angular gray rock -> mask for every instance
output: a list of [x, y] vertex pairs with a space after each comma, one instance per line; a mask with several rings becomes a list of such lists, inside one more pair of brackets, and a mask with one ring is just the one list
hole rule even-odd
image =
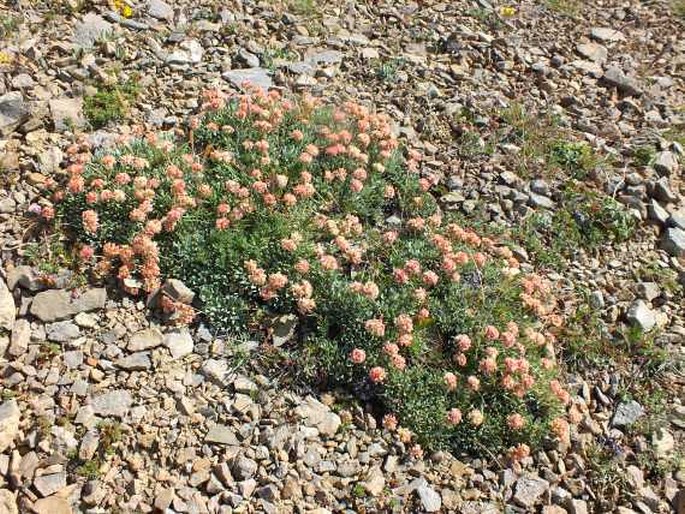
[[28, 105], [24, 102], [22, 94], [18, 91], [14, 91], [0, 96], [0, 137], [5, 137], [9, 135], [28, 119], [30, 115]]
[[95, 414], [102, 416], [113, 416], [123, 418], [130, 408], [133, 401], [131, 393], [127, 390], [115, 390], [106, 392], [92, 398], [92, 400], [90, 404]]
[[106, 21], [102, 16], [93, 13], [89, 13], [84, 16], [83, 20], [75, 25], [74, 30], [74, 43], [82, 47], [90, 48], [98, 41], [106, 37], [111, 33], [113, 28], [112, 24]]
[[196, 294], [181, 281], [177, 279], [167, 279], [163, 285], [160, 292], [167, 295], [172, 299], [180, 302], [184, 304], [191, 304]]
[[653, 165], [654, 169], [661, 175], [671, 176], [677, 172], [678, 168], [678, 161], [676, 156], [674, 152], [668, 151], [662, 151], [657, 154]]
[[426, 513], [439, 512], [442, 506], [442, 500], [440, 494], [436, 492], [433, 488], [426, 484], [421, 484], [416, 490], [423, 508]]
[[239, 480], [246, 480], [252, 478], [256, 473], [258, 469], [258, 465], [255, 461], [244, 456], [241, 455], [234, 459], [231, 468], [231, 470], [234, 477]]
[[201, 62], [204, 50], [198, 41], [192, 39], [184, 41], [179, 44], [179, 49], [176, 50], [167, 55], [166, 60], [166, 64], [173, 65], [182, 65], [197, 64]]
[[80, 334], [80, 329], [76, 324], [69, 320], [64, 320], [53, 323], [46, 326], [47, 337], [49, 341], [60, 342], [65, 342], [77, 338]]
[[636, 422], [640, 417], [644, 415], [644, 409], [638, 402], [634, 400], [620, 403], [616, 409], [611, 423], [612, 426], [620, 428], [629, 426]]
[[332, 436], [336, 433], [342, 422], [339, 416], [333, 412], [325, 405], [309, 395], [301, 404], [295, 408], [295, 414], [304, 420], [307, 426], [315, 427], [324, 436]]
[[642, 94], [642, 90], [637, 80], [626, 75], [621, 69], [616, 66], [611, 66], [604, 72], [603, 80], [609, 85], [617, 88], [619, 92], [627, 96], [639, 96]]
[[681, 257], [685, 255], [685, 230], [679, 228], [671, 227], [665, 231], [661, 244], [661, 248], [663, 249], [671, 255], [675, 257]]
[[642, 300], [637, 300], [631, 305], [626, 314], [626, 320], [633, 326], [639, 327], [644, 332], [648, 332], [653, 329], [656, 324], [656, 313]]
[[515, 490], [513, 498], [516, 503], [521, 506], [529, 509], [533, 507], [541, 496], [548, 490], [549, 484], [547, 481], [535, 476], [523, 476], [516, 483]]
[[10, 399], [0, 405], [0, 452], [4, 452], [11, 445], [19, 430], [19, 424], [21, 413], [16, 400]]

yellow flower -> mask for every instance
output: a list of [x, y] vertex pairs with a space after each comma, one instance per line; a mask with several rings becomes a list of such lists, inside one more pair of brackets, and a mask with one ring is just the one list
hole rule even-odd
[[133, 9], [123, 0], [114, 0], [113, 4], [115, 9], [125, 18], [129, 18], [133, 16]]
[[512, 17], [516, 15], [516, 8], [512, 6], [504, 6], [500, 8], [500, 12], [501, 16], [506, 17]]
[[12, 60], [12, 56], [9, 54], [5, 52], [0, 51], [0, 65], [5, 64], [10, 64]]

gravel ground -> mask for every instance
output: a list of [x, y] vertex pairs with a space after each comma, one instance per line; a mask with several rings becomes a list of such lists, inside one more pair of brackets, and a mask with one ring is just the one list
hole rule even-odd
[[[430, 512], [685, 513], [685, 307], [685, 184], [685, 21], [682, 2], [545, 0], [498, 4], [486, 0], [339, 2], [308, 1], [132, 2], [13, 0], [0, 5], [0, 238], [3, 278], [0, 283], [0, 513]], [[199, 93], [208, 86], [234, 91], [245, 80], [288, 91], [307, 92], [337, 101], [353, 99], [390, 114], [404, 143], [425, 153], [422, 173], [441, 178], [443, 207], [488, 230], [508, 234], [521, 244], [516, 256], [555, 278], [570, 321], [568, 339], [560, 342], [560, 354], [581, 420], [568, 440], [549, 445], [514, 467], [485, 448], [479, 457], [437, 453], [413, 460], [397, 436], [381, 428], [367, 409], [338, 392], [308, 391], [265, 369], [265, 342], [216, 337], [203, 325], [180, 329], [157, 325], [142, 302], [81, 283], [78, 276], [59, 266], [57, 239], [34, 239], [26, 210], [41, 199], [41, 184], [60, 175], [67, 146], [82, 135], [99, 147], [142, 122], [161, 130], [181, 127], [198, 106]], [[105, 92], [107, 106], [120, 108], [120, 119], [101, 126], [91, 106]]]

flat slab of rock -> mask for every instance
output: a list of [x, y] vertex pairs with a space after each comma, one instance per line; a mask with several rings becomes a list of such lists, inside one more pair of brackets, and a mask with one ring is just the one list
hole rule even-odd
[[116, 390], [106, 392], [92, 398], [91, 406], [95, 414], [102, 416], [112, 416], [122, 418], [126, 415], [131, 406], [133, 399], [130, 392], [126, 390]]
[[152, 365], [148, 352], [138, 352], [118, 359], [113, 363], [119, 368], [129, 371], [142, 371], [150, 369]]
[[52, 322], [67, 319], [81, 312], [86, 312], [101, 309], [105, 306], [107, 296], [105, 288], [93, 288], [77, 295], [72, 295], [68, 291], [60, 290], [51, 290], [40, 292], [35, 296], [31, 305], [30, 313], [39, 319], [44, 322]]
[[604, 42], [612, 42], [625, 41], [626, 38], [622, 32], [613, 28], [607, 27], [595, 27], [591, 29], [591, 37], [596, 40]]
[[173, 7], [161, 0], [148, 0], [147, 6], [148, 14], [152, 17], [161, 20], [169, 21], [173, 18], [174, 12]]
[[47, 497], [66, 487], [67, 483], [67, 479], [66, 472], [60, 472], [41, 476], [34, 478], [34, 486], [42, 497]]
[[12, 399], [5, 402], [0, 405], [0, 452], [4, 452], [11, 445], [19, 430], [19, 423], [21, 414], [16, 400]]
[[248, 68], [250, 69], [231, 70], [223, 73], [221, 77], [233, 84], [235, 87], [242, 88], [246, 83], [260, 88], [264, 90], [271, 88], [273, 84], [269, 71], [263, 68]]
[[16, 306], [12, 295], [4, 280], [0, 279], [0, 327], [4, 328], [9, 331], [13, 329], [16, 316]]
[[158, 329], [150, 328], [135, 333], [131, 337], [127, 347], [129, 351], [135, 352], [147, 350], [160, 346], [163, 341], [163, 335]]
[[211, 426], [205, 438], [205, 442], [239, 446], [240, 444], [233, 430], [225, 425], [216, 424], [216, 425]]

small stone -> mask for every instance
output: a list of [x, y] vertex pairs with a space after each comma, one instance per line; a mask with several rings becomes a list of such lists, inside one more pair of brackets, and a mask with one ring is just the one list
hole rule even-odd
[[16, 312], [16, 306], [13, 297], [4, 280], [0, 278], [0, 327], [4, 328], [8, 331], [12, 330], [15, 324]]
[[79, 458], [82, 460], [88, 460], [92, 459], [95, 454], [99, 445], [100, 438], [99, 437], [99, 431], [92, 429], [86, 432], [83, 437], [79, 449]]
[[626, 314], [626, 320], [632, 325], [640, 328], [644, 332], [648, 332], [653, 329], [656, 324], [656, 316], [653, 310], [642, 300], [636, 300], [631, 306]]
[[547, 209], [553, 209], [556, 205], [553, 200], [546, 196], [531, 192], [529, 195], [529, 200], [530, 204], [534, 207], [541, 207]]
[[173, 359], [179, 359], [193, 352], [194, 346], [193, 340], [191, 335], [187, 329], [183, 328], [184, 329], [174, 330], [165, 334], [163, 340], [164, 346], [166, 346], [169, 350]]
[[88, 313], [82, 312], [77, 314], [74, 318], [74, 322], [80, 327], [85, 328], [95, 328], [98, 323], [97, 317]]
[[55, 495], [37, 500], [32, 507], [36, 514], [72, 514], [73, 511], [68, 500], [64, 498]]
[[156, 495], [154, 503], [154, 507], [161, 512], [166, 512], [170, 506], [175, 496], [174, 489], [172, 488], [164, 488]]
[[208, 359], [203, 362], [201, 369], [202, 373], [210, 379], [223, 386], [226, 386], [229, 378], [229, 367], [226, 359]]
[[16, 400], [10, 399], [0, 405], [0, 453], [9, 448], [17, 435], [19, 431], [19, 423], [21, 414]]
[[113, 416], [123, 418], [126, 414], [131, 406], [133, 399], [131, 393], [127, 390], [113, 390], [99, 395], [93, 398], [90, 404], [95, 414], [102, 416]]
[[45, 174], [48, 175], [55, 173], [59, 168], [63, 160], [63, 153], [59, 147], [53, 146], [46, 151], [41, 153], [39, 156], [40, 171]]
[[240, 445], [233, 429], [224, 425], [218, 424], [211, 426], [205, 438], [205, 442], [238, 446]]
[[678, 161], [676, 156], [674, 152], [668, 151], [662, 151], [657, 154], [653, 166], [655, 170], [661, 175], [669, 176], [673, 175], [677, 172], [678, 168]]
[[304, 402], [295, 409], [295, 413], [301, 418], [303, 418], [308, 426], [317, 428], [320, 433], [325, 436], [332, 436], [336, 433], [342, 422], [339, 416], [322, 403], [310, 396], [306, 398]]
[[115, 366], [128, 371], [142, 371], [150, 369], [152, 365], [148, 352], [138, 352], [128, 356], [117, 359], [114, 363]]
[[380, 495], [383, 491], [385, 487], [385, 479], [382, 471], [379, 466], [374, 466], [369, 472], [363, 486], [368, 493], [372, 496], [376, 496]]
[[615, 412], [612, 421], [612, 426], [620, 428], [629, 426], [631, 425], [644, 414], [644, 410], [638, 402], [634, 400], [620, 403]]
[[47, 497], [66, 487], [67, 483], [67, 479], [66, 472], [61, 472], [39, 476], [34, 479], [34, 486], [42, 497]]
[[648, 302], [650, 302], [657, 298], [661, 295], [661, 291], [659, 285], [654, 282], [643, 282], [638, 284], [637, 289], [638, 294], [640, 297]]
[[196, 294], [181, 281], [176, 279], [167, 279], [161, 289], [161, 293], [165, 294], [174, 300], [190, 306]]
[[671, 189], [668, 177], [663, 176], [655, 182], [653, 187], [652, 196], [664, 204], [668, 204], [677, 202], [678, 197]]
[[166, 58], [166, 63], [170, 65], [180, 65], [197, 64], [201, 62], [204, 50], [198, 41], [193, 39], [191, 40], [184, 41], [179, 44], [179, 49], [168, 54]]
[[661, 248], [674, 257], [680, 257], [685, 256], [685, 230], [678, 228], [670, 227], [665, 232], [661, 244]]
[[513, 498], [516, 503], [521, 506], [527, 508], [531, 508], [535, 505], [537, 501], [549, 488], [548, 482], [538, 477], [529, 476], [520, 478], [516, 483], [515, 492]]
[[83, 112], [83, 98], [60, 98], [49, 100], [49, 106], [54, 126], [56, 132], [61, 132], [75, 128], [83, 128], [88, 124]]
[[253, 460], [248, 458], [241, 455], [234, 460], [231, 469], [233, 475], [236, 479], [241, 480], [246, 480], [252, 478], [256, 473], [258, 469], [258, 464]]
[[605, 307], [605, 302], [603, 294], [601, 290], [596, 290], [591, 293], [589, 300], [590, 305], [595, 309], [599, 310]]
[[421, 484], [416, 490], [423, 508], [425, 512], [439, 512], [442, 506], [442, 500], [440, 495], [433, 488], [426, 484]]

